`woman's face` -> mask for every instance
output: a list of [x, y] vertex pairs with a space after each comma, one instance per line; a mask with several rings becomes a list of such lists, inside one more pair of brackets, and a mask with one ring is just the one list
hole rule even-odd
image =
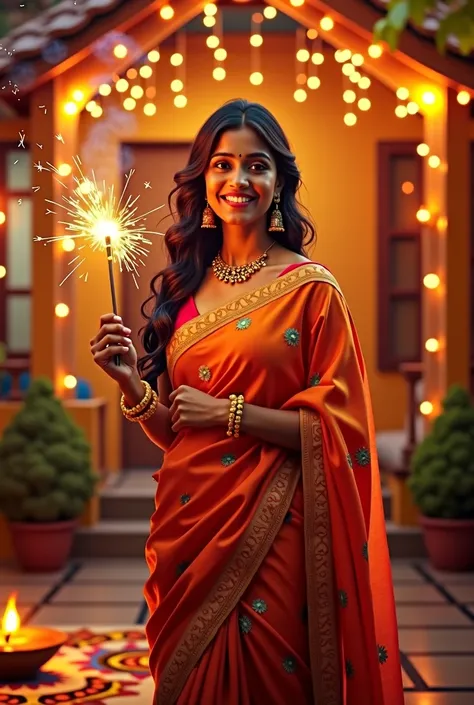
[[251, 128], [245, 126], [241, 128], [224, 132], [215, 148], [205, 173], [206, 191], [208, 202], [213, 211], [225, 224], [247, 226], [264, 219], [273, 201], [275, 193], [281, 191], [275, 161], [267, 145]]

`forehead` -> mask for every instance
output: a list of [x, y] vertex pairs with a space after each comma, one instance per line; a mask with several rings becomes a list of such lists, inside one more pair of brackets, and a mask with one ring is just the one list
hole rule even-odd
[[215, 147], [214, 152], [226, 152], [236, 156], [250, 154], [256, 152], [265, 152], [270, 158], [272, 155], [267, 143], [253, 130], [246, 125], [240, 128], [229, 130], [223, 132]]

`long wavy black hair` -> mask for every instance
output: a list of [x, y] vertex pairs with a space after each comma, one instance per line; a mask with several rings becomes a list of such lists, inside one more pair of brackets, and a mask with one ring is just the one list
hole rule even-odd
[[[193, 143], [187, 165], [173, 177], [176, 184], [167, 201], [172, 211], [172, 198], [175, 197], [174, 223], [167, 229], [165, 242], [169, 255], [169, 264], [152, 279], [150, 286], [151, 294], [141, 307], [142, 316], [148, 321], [141, 331], [143, 346], [146, 354], [138, 360], [139, 373], [156, 389], [157, 377], [166, 370], [166, 348], [174, 330], [174, 325], [179, 309], [187, 299], [197, 291], [213, 259], [222, 246], [222, 228], [218, 218], [215, 230], [203, 230], [200, 225], [206, 196], [205, 175], [212, 154], [223, 132], [245, 126], [252, 128], [262, 140], [266, 142], [275, 160], [278, 174], [283, 180], [280, 208], [284, 219], [285, 231], [271, 234], [279, 244], [296, 253], [304, 254], [304, 247], [314, 240], [315, 234], [314, 227], [296, 198], [297, 193], [302, 184], [300, 174], [286, 136], [274, 116], [262, 105], [238, 99], [226, 103], [212, 114], [200, 129]], [[150, 303], [154, 304], [150, 313]]]

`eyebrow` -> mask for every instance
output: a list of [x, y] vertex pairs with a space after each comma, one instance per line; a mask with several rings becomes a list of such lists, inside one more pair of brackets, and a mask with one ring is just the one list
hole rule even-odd
[[[254, 152], [249, 154], [244, 158], [263, 158], [269, 161], [271, 161], [271, 159], [269, 155], [264, 152]], [[218, 152], [214, 154], [213, 154], [211, 158], [220, 157], [226, 157], [235, 158], [235, 155], [225, 152]]]

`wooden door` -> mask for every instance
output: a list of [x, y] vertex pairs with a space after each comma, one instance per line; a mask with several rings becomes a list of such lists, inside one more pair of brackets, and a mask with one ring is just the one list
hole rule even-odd
[[[172, 221], [167, 202], [169, 192], [174, 186], [173, 175], [187, 164], [190, 144], [171, 144], [123, 144], [124, 157], [123, 162], [135, 169], [131, 182], [130, 193], [140, 193], [138, 204], [140, 212], [144, 213], [164, 203], [163, 208], [147, 218], [148, 229], [165, 232]], [[139, 355], [143, 355], [143, 349], [139, 340], [138, 332], [144, 323], [140, 310], [141, 305], [148, 297], [150, 289], [150, 282], [154, 275], [166, 265], [167, 257], [162, 235], [148, 236], [153, 245], [148, 245], [149, 253], [145, 260], [145, 265], [139, 269], [138, 289], [131, 276], [123, 275], [122, 296], [120, 311], [125, 325], [131, 328], [133, 339]], [[162, 452], [147, 438], [138, 424], [131, 423], [123, 419], [122, 424], [122, 468], [127, 469], [159, 468], [162, 461]]]

